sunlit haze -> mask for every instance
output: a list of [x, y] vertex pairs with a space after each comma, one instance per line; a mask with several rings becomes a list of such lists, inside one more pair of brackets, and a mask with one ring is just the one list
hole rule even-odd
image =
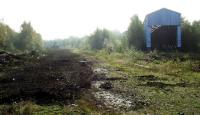
[[143, 22], [145, 15], [153, 11], [164, 7], [181, 13], [183, 17], [191, 21], [200, 19], [200, 13], [197, 12], [200, 11], [199, 2], [198, 0], [136, 0], [75, 0], [0, 0], [0, 20], [7, 24], [16, 31], [20, 31], [20, 25], [25, 21], [30, 21], [34, 29], [42, 35], [43, 39], [47, 40], [51, 39], [66, 38], [70, 36], [76, 36], [80, 37], [85, 35], [89, 35], [97, 28], [106, 28], [110, 30], [117, 30], [121, 32], [126, 31], [128, 26], [130, 22], [130, 18], [135, 14], [137, 14]]

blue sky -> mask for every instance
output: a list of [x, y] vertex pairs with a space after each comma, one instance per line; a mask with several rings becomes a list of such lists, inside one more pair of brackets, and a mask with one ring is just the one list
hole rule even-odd
[[66, 38], [70, 36], [82, 36], [91, 34], [96, 28], [106, 28], [112, 30], [117, 30], [121, 32], [126, 31], [130, 22], [130, 18], [135, 14], [137, 14], [143, 22], [145, 15], [151, 12], [164, 7], [181, 13], [183, 17], [191, 21], [200, 19], [200, 1], [196, 0], [0, 0], [0, 20], [7, 24], [16, 31], [20, 31], [20, 25], [25, 21], [31, 21], [32, 25], [37, 32], [41, 33], [43, 39], [47, 39]]

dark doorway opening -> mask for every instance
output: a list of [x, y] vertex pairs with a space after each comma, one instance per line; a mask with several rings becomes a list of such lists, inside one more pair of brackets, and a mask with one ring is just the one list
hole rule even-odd
[[154, 31], [152, 32], [151, 37], [152, 38], [151, 43], [152, 45], [152, 49], [165, 50], [171, 50], [176, 49], [177, 43], [177, 26], [162, 26], [160, 27]]

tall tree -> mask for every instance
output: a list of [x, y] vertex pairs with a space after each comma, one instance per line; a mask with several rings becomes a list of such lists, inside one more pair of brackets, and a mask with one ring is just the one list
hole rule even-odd
[[104, 29], [104, 30], [97, 29], [94, 33], [94, 34], [90, 36], [89, 41], [89, 43], [91, 47], [91, 49], [94, 49], [99, 50], [105, 47], [105, 45], [108, 39], [108, 31]]
[[192, 23], [193, 37], [194, 35], [193, 41], [194, 49], [193, 47], [194, 51], [200, 51], [200, 19], [199, 21], [195, 21]]
[[192, 24], [188, 21], [184, 19], [182, 19], [182, 47], [183, 51], [196, 51], [198, 50], [198, 46], [200, 41], [199, 38], [200, 40], [200, 21], [194, 21]]
[[6, 25], [2, 23], [0, 23], [0, 48], [4, 48], [5, 46], [5, 42], [7, 33], [6, 29]]
[[128, 40], [129, 48], [132, 47], [136, 48], [137, 49], [143, 49], [144, 47], [144, 43], [145, 45], [144, 40], [145, 42], [144, 37], [144, 31], [142, 22], [140, 21], [138, 16], [136, 15], [135, 15], [131, 18], [131, 22], [128, 28], [127, 35]]
[[16, 42], [16, 47], [20, 49], [21, 50], [40, 50], [42, 47], [42, 39], [40, 34], [35, 31], [32, 27], [30, 21], [29, 23], [25, 22], [21, 25], [21, 31], [18, 36], [18, 40]]
[[0, 23], [0, 48], [6, 50], [14, 50], [13, 42], [16, 35], [16, 32], [15, 32], [7, 25], [1, 22]]

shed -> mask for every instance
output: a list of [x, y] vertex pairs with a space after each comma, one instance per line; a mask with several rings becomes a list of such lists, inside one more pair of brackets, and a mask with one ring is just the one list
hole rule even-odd
[[170, 46], [170, 47], [174, 45], [176, 47], [180, 48], [181, 46], [181, 14], [177, 12], [164, 8], [161, 9], [156, 11], [155, 11], [147, 15], [146, 16], [144, 22], [144, 28], [145, 34], [146, 46], [148, 49], [157, 48], [165, 46]]

